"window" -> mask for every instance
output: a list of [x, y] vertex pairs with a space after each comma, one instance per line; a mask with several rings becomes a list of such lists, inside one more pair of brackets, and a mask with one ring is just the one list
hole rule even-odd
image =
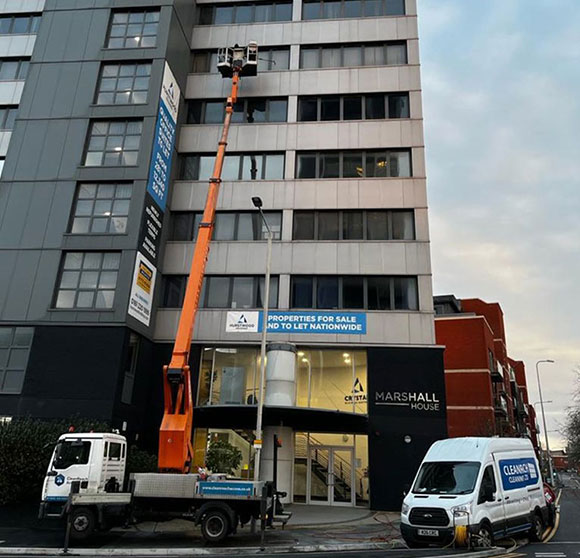
[[479, 493], [478, 498], [478, 505], [487, 501], [486, 495], [494, 495], [497, 491], [497, 489], [493, 467], [492, 465], [488, 465], [485, 469], [483, 474]]
[[315, 178], [352, 178], [385, 177], [411, 177], [411, 153], [409, 149], [396, 150], [349, 151], [317, 152], [297, 152], [297, 163], [296, 178], [302, 179]]
[[[232, 123], [239, 123], [284, 122], [287, 120], [287, 106], [288, 102], [287, 98], [251, 98], [247, 99], [239, 99], [234, 106], [234, 112], [232, 116]], [[187, 124], [222, 124], [225, 114], [225, 103], [221, 100], [197, 100], [188, 102], [188, 109]]]
[[341, 18], [371, 17], [390, 16], [398, 16], [405, 15], [405, 0], [305, 0], [303, 3], [303, 9], [302, 20], [320, 19]]
[[417, 277], [405, 276], [373, 276], [369, 277], [353, 276], [292, 276], [291, 281], [291, 308], [341, 309], [398, 310], [418, 310]]
[[480, 464], [476, 462], [463, 461], [461, 462], [429, 462], [423, 463], [420, 470], [412, 490], [414, 494], [467, 494], [473, 492], [479, 474]]
[[389, 118], [409, 118], [409, 93], [403, 93], [381, 94], [356, 95], [342, 96], [300, 97], [298, 103], [298, 121], [352, 120], [380, 119]]
[[141, 104], [146, 103], [151, 71], [151, 63], [124, 63], [120, 64], [105, 64], [102, 66], [96, 100], [96, 104], [103, 104], [107, 105], [118, 104]]
[[55, 308], [62, 309], [112, 309], [113, 305], [121, 256], [120, 252], [69, 252], [64, 255], [55, 300]]
[[90, 129], [86, 153], [84, 162], [84, 166], [131, 166], [137, 164], [142, 128], [142, 120], [121, 120], [117, 121], [92, 121]]
[[18, 106], [0, 106], [0, 130], [11, 130], [13, 129], [16, 116], [18, 110]]
[[199, 25], [249, 24], [250, 23], [284, 21], [291, 21], [292, 17], [292, 2], [272, 2], [270, 3], [250, 3], [207, 5], [201, 7], [199, 15]]
[[14, 58], [0, 58], [0, 80], [25, 80], [29, 69], [29, 58], [24, 59]]
[[150, 11], [125, 11], [113, 12], [111, 22], [107, 44], [107, 48], [142, 48], [155, 47], [156, 45], [160, 13], [158, 9]]
[[415, 240], [414, 210], [345, 210], [343, 211], [294, 211], [293, 228], [293, 240]]
[[[249, 153], [245, 154], [226, 154], [222, 171], [222, 181], [240, 180], [282, 179], [284, 175], [284, 153], [278, 153], [264, 154], [260, 153]], [[186, 155], [182, 157], [181, 180], [209, 180], [212, 172], [215, 159], [215, 155]]]
[[41, 16], [40, 14], [34, 14], [34, 15], [0, 16], [0, 35], [9, 34], [33, 34], [37, 33], [40, 22]]
[[96, 233], [101, 234], [121, 234], [126, 232], [132, 188], [132, 183], [82, 183], [78, 185], [70, 232], [76, 234]]
[[398, 65], [407, 64], [407, 50], [405, 42], [391, 42], [387, 43], [351, 44], [300, 47], [300, 69], [312, 68], [369, 66], [382, 65]]
[[0, 157], [0, 177], [1, 177], [3, 170], [5, 162], [5, 158], [4, 157]]
[[[263, 302], [265, 281], [263, 276], [224, 276], [213, 275], [205, 277], [200, 298], [200, 308], [263, 308]], [[162, 307], [169, 308], [182, 308], [187, 282], [187, 276], [181, 275], [167, 275], [162, 278]], [[270, 297], [269, 308], [278, 308], [278, 277], [271, 275], [270, 290]]]
[[55, 457], [53, 465], [54, 469], [59, 470], [63, 470], [68, 468], [73, 465], [88, 464], [91, 447], [91, 442], [79, 440], [59, 440], [55, 449]]
[[[239, 240], [244, 241], [265, 240], [267, 231], [258, 212], [242, 212], [238, 213], [222, 212], [216, 212], [213, 240], [235, 241]], [[196, 239], [199, 225], [202, 218], [202, 213], [184, 212], [176, 212], [172, 214], [169, 240], [178, 241], [191, 241]], [[282, 212], [263, 212], [273, 234], [273, 239], [280, 240]]]
[[21, 393], [22, 389], [34, 332], [34, 328], [22, 327], [0, 327], [0, 393], [7, 394], [17, 394]]
[[[277, 47], [275, 48], [259, 48], [258, 72], [289, 70], [289, 47]], [[207, 51], [197, 51], [193, 53], [193, 62], [192, 73], [217, 73], [217, 50]]]

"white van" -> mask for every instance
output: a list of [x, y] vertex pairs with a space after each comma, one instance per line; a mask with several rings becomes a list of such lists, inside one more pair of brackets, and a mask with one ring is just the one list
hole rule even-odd
[[540, 470], [532, 444], [528, 439], [512, 438], [488, 438], [467, 437], [442, 440], [434, 443], [425, 456], [409, 492], [404, 499], [401, 514], [401, 533], [409, 547], [419, 547], [431, 544], [445, 544], [453, 540], [456, 525], [467, 525], [472, 544], [479, 546], [491, 546], [495, 539], [521, 532], [529, 532], [531, 539], [539, 540], [548, 522], [548, 512], [545, 500]]

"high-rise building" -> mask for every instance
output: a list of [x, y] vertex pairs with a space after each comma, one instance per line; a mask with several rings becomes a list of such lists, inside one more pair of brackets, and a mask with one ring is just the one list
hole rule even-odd
[[[268, 364], [264, 417], [263, 475], [271, 474], [273, 434], [280, 436], [278, 483], [291, 501], [396, 508], [430, 442], [446, 435], [442, 349], [435, 344], [429, 244], [416, 0], [382, 0], [219, 2], [179, 0], [109, 0], [90, 6], [63, 0], [11, 2], [43, 17], [31, 20], [26, 32], [37, 31], [37, 37], [0, 36], [0, 45], [12, 58], [11, 42], [21, 41], [30, 64], [0, 184], [0, 416], [53, 418], [80, 415], [109, 421], [133, 440], [154, 448], [162, 409], [161, 366], [168, 362], [223, 116], [224, 100], [231, 86], [216, 70], [217, 48], [259, 43], [259, 76], [243, 78], [228, 145], [214, 233], [190, 359], [194, 376], [196, 461], [202, 464], [207, 443], [226, 439], [243, 453], [238, 475], [252, 476], [260, 370], [258, 314], [263, 305], [267, 233], [250, 199], [258, 195], [273, 235]], [[0, 30], [21, 29], [15, 17]], [[176, 117], [175, 149], [170, 147]]]

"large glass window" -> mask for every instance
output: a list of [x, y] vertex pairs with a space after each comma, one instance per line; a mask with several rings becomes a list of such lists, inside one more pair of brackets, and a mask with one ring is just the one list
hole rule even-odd
[[390, 149], [388, 150], [356, 151], [308, 152], [298, 152], [296, 178], [302, 179], [317, 178], [357, 178], [380, 177], [411, 177], [411, 149]]
[[0, 17], [0, 35], [9, 34], [33, 34], [37, 33], [41, 18], [41, 14], [35, 14], [31, 15], [20, 15], [4, 16]]
[[0, 327], [0, 393], [5, 394], [17, 394], [21, 393], [23, 385], [33, 338], [34, 329], [27, 327]]
[[82, 183], [78, 185], [70, 229], [70, 233], [81, 234], [93, 233], [102, 234], [121, 234], [126, 232], [132, 189], [132, 183]]
[[147, 48], [156, 46], [160, 12], [159, 10], [151, 10], [149, 11], [119, 11], [113, 12], [110, 27], [109, 34], [106, 46], [109, 48]]
[[[216, 212], [213, 240], [233, 241], [242, 240], [246, 241], [263, 240], [267, 239], [267, 230], [258, 212], [241, 212], [237, 213], [223, 212]], [[172, 217], [169, 240], [180, 241], [188, 241], [195, 240], [202, 217], [202, 212], [174, 212]], [[274, 240], [280, 240], [282, 212], [263, 212], [272, 232]]]
[[418, 297], [417, 276], [371, 276], [367, 277], [355, 276], [291, 276], [291, 308], [341, 309], [398, 310], [418, 310]]
[[29, 69], [30, 59], [28, 58], [0, 58], [0, 80], [25, 80]]
[[142, 130], [142, 120], [120, 120], [118, 121], [93, 121], [90, 128], [84, 162], [84, 166], [133, 166], [137, 164]]
[[204, 5], [200, 7], [199, 18], [199, 25], [245, 24], [259, 22], [290, 21], [292, 18], [292, 3], [284, 1], [276, 2], [247, 3], [231, 4]]
[[407, 64], [407, 48], [405, 42], [390, 42], [386, 43], [351, 44], [333, 45], [309, 46], [301, 47], [300, 54], [300, 69], [315, 68], [395, 65]]
[[302, 20], [319, 19], [344, 18], [370, 17], [391, 16], [400, 16], [405, 15], [405, 0], [304, 0], [303, 5]]
[[[264, 283], [264, 278], [259, 276], [226, 276], [210, 275], [205, 277], [200, 298], [200, 308], [262, 308], [265, 294]], [[181, 308], [187, 283], [187, 275], [167, 275], [162, 277], [162, 307], [169, 308]], [[269, 308], [278, 308], [278, 276], [273, 276], [270, 283], [270, 297]]]
[[293, 240], [415, 240], [414, 210], [354, 210], [332, 211], [303, 211], [295, 210], [293, 217]]
[[[289, 70], [289, 47], [285, 46], [279, 47], [259, 49], [258, 72]], [[217, 73], [217, 50], [201, 50], [193, 52], [193, 62], [192, 73]]]
[[398, 119], [410, 117], [409, 106], [409, 93], [388, 93], [386, 94], [377, 94], [341, 96], [299, 97], [298, 106], [298, 121], [352, 120], [381, 119]]
[[[287, 98], [251, 98], [247, 99], [239, 99], [234, 108], [234, 112], [232, 116], [232, 123], [239, 123], [284, 122], [287, 120], [287, 106], [288, 102]], [[225, 114], [225, 103], [221, 100], [197, 100], [188, 102], [188, 107], [187, 124], [222, 124]]]
[[[226, 181], [239, 180], [245, 180], [282, 179], [284, 175], [284, 153], [259, 153], [237, 154], [230, 153], [225, 155], [222, 173], [222, 180]], [[180, 178], [184, 180], [209, 180], [212, 172], [215, 159], [215, 155], [197, 155], [183, 155], [182, 160], [181, 173]]]
[[62, 309], [112, 309], [114, 300], [121, 257], [120, 252], [67, 252], [63, 258], [60, 276], [55, 297], [55, 308]]
[[99, 84], [96, 99], [96, 104], [103, 104], [107, 105], [118, 104], [141, 104], [146, 103], [151, 71], [151, 63], [123, 63], [121, 64], [105, 64], [102, 66]]

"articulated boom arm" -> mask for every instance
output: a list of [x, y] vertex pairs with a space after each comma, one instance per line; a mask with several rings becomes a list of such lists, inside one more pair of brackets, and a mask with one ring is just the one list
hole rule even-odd
[[193, 419], [193, 407], [190, 369], [188, 365], [191, 341], [200, 297], [214, 224], [215, 214], [228, 135], [234, 105], [237, 99], [241, 67], [233, 67], [231, 95], [227, 99], [222, 135], [219, 144], [202, 219], [199, 228], [177, 333], [170, 364], [163, 369], [164, 387], [164, 414], [160, 430], [158, 466], [160, 471], [189, 473], [193, 455], [192, 439]]

